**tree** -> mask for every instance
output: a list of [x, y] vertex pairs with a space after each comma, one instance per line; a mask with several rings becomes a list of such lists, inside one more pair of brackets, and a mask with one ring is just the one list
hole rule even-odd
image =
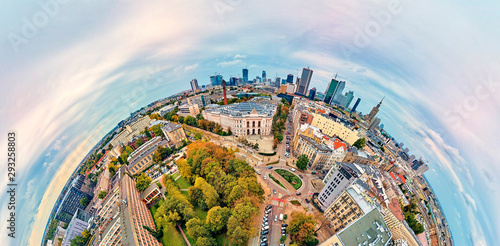
[[164, 138], [165, 138], [165, 136], [162, 130], [161, 131], [161, 126], [162, 125], [158, 124], [154, 126], [150, 129], [155, 133], [155, 136], [160, 136]]
[[209, 232], [206, 228], [204, 223], [201, 219], [197, 218], [192, 218], [186, 223], [186, 227], [188, 235], [192, 238], [196, 240], [200, 237], [210, 237], [210, 233]]
[[232, 132], [230, 127], [228, 127], [227, 133], [229, 136], [232, 135]]
[[282, 134], [283, 133], [276, 132], [275, 134], [275, 138], [277, 138], [280, 143], [284, 138]]
[[299, 245], [307, 245], [312, 244], [316, 240], [314, 236], [315, 231], [314, 230], [316, 223], [312, 215], [306, 215], [305, 213], [297, 212], [292, 212], [291, 217], [292, 215], [292, 220], [289, 224], [288, 230], [292, 240]]
[[222, 208], [219, 206], [215, 206], [208, 211], [206, 219], [206, 224], [209, 230], [215, 234], [217, 234], [221, 231], [226, 228], [228, 220], [231, 215], [231, 211], [228, 207]]
[[199, 237], [196, 241], [196, 242], [195, 246], [209, 246], [216, 245], [216, 243], [215, 239], [206, 237]]
[[119, 158], [120, 158], [122, 163], [124, 164], [128, 164], [128, 159], [129, 155], [127, 151], [123, 151], [120, 156]]
[[143, 143], [142, 139], [140, 136], [135, 142], [136, 148], [139, 148]]
[[109, 193], [105, 190], [101, 190], [98, 195], [99, 200], [100, 199], [102, 199]]
[[141, 192], [147, 189], [151, 183], [152, 182], [152, 178], [147, 176], [145, 173], [141, 173], [137, 178], [136, 180], [136, 184], [135, 186], [138, 191]]
[[354, 142], [353, 146], [357, 148], [357, 149], [361, 149], [365, 147], [366, 143], [366, 139], [363, 137], [364, 138], [360, 138]]
[[273, 147], [273, 149], [276, 149], [279, 142], [280, 141], [276, 138], [274, 138]]
[[144, 131], [147, 138], [150, 139], [152, 137], [147, 127], [146, 126]]
[[235, 228], [235, 229], [231, 235], [231, 243], [235, 245], [246, 245], [247, 242], [249, 237], [249, 233], [248, 230], [244, 229], [239, 226]]
[[308, 166], [309, 161], [308, 157], [304, 154], [300, 156], [299, 157], [296, 164], [297, 168], [301, 169], [302, 170], [306, 170], [307, 168], [307, 164]]
[[81, 205], [81, 206], [85, 208], [89, 204], [90, 200], [86, 197], [84, 197], [80, 199], [79, 202]]
[[259, 144], [258, 143], [254, 143], [256, 144], [252, 147], [257, 150], [259, 149]]
[[126, 146], [125, 150], [129, 155], [134, 151], [130, 146]]

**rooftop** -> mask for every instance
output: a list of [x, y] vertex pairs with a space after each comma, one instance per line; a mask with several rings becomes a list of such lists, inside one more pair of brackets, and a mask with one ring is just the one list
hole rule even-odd
[[266, 116], [273, 116], [276, 106], [272, 104], [267, 103], [245, 102], [237, 103], [219, 107], [217, 108], [213, 108], [205, 110], [205, 112], [210, 113], [217, 113], [225, 115], [229, 115], [233, 117], [241, 117], [246, 115], [255, 114]]
[[180, 124], [177, 124], [170, 122], [167, 123], [166, 122], [162, 128], [166, 130], [164, 131], [171, 132], [178, 129], [182, 127]]
[[340, 239], [344, 245], [361, 245], [380, 246], [385, 245], [391, 240], [392, 236], [379, 210], [375, 208], [342, 230], [337, 235]]
[[299, 136], [302, 138], [310, 144], [314, 146], [315, 148], [320, 150], [321, 151], [326, 152], [330, 152], [332, 151], [329, 147], [324, 144], [319, 144], [315, 142], [312, 138], [302, 135]]

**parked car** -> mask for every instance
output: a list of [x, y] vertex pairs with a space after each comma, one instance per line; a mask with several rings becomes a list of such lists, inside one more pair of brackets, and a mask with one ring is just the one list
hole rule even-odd
[[275, 215], [274, 221], [277, 222], [278, 218], [278, 217], [279, 216]]
[[262, 239], [267, 238], [267, 235], [263, 235], [259, 238]]
[[282, 234], [286, 234], [286, 230], [282, 230], [281, 234], [282, 232]]
[[267, 230], [264, 231], [263, 232], [262, 230], [261, 235], [265, 235], [269, 233], [269, 231]]
[[280, 221], [284, 220], [283, 219], [283, 214], [280, 213], [279, 218]]
[[267, 238], [263, 238], [262, 240], [261, 238], [261, 243], [267, 242]]
[[263, 242], [265, 243], [261, 243], [260, 246], [268, 246], [267, 242]]
[[268, 210], [266, 209], [271, 209], [272, 207], [272, 205], [268, 205], [268, 207], [267, 205], [265, 209]]
[[286, 224], [282, 224], [282, 227], [287, 227], [289, 225], [285, 223]]
[[263, 229], [261, 230], [266, 231], [264, 230], [269, 230], [269, 226], [265, 226], [261, 228]]
[[298, 176], [301, 178], [303, 178], [303, 176], [301, 175]]
[[273, 189], [273, 193], [276, 194], [277, 193], [275, 189]]
[[296, 195], [299, 196], [302, 194], [299, 192], [297, 192]]
[[271, 169], [274, 167], [272, 166], [267, 167], [270, 169]]
[[263, 176], [265, 177], [262, 179], [267, 180], [267, 176]]
[[295, 169], [294, 168], [290, 168], [290, 171], [295, 172]]
[[305, 200], [308, 204], [310, 202], [309, 199], [306, 198]]
[[314, 172], [313, 170], [312, 174], [316, 174], [315, 170]]

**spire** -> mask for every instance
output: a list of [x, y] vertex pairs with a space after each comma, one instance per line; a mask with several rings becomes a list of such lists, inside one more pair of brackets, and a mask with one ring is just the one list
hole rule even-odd
[[384, 96], [377, 106], [378, 109], [380, 107], [382, 103], [385, 98], [385, 96]]

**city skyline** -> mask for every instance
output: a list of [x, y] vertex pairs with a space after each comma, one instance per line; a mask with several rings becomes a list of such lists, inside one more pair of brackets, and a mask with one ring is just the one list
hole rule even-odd
[[[266, 9], [239, 2], [225, 12], [215, 9], [212, 3], [187, 4], [158, 2], [125, 4], [109, 16], [110, 3], [63, 3], [45, 25], [36, 26], [37, 32], [19, 43], [13, 43], [10, 34], [22, 35], [24, 18], [31, 22], [36, 13], [45, 11], [34, 1], [26, 3], [8, 2], [1, 11], [7, 25], [2, 25], [2, 67], [0, 71], [2, 100], [0, 129], [19, 133], [19, 200], [24, 199], [17, 211], [26, 211], [17, 217], [21, 245], [39, 242], [54, 202], [71, 173], [97, 142], [132, 112], [156, 100], [190, 88], [189, 81], [196, 77], [200, 85], [209, 81], [209, 75], [218, 70], [227, 77], [242, 77], [242, 68], [249, 67], [249, 80], [265, 70], [268, 77], [277, 73], [283, 80], [289, 73], [297, 77], [297, 69], [309, 66], [314, 72], [309, 89], [314, 87], [323, 94], [335, 71], [361, 101], [357, 110], [367, 114], [385, 94], [385, 100], [378, 115], [389, 133], [408, 147], [415, 156], [423, 156], [429, 163], [430, 170], [425, 174], [440, 201], [457, 245], [492, 245], [498, 238], [500, 215], [497, 208], [499, 180], [493, 175], [499, 171], [494, 148], [500, 129], [493, 124], [499, 119], [500, 98], [498, 94], [498, 60], [500, 56], [495, 40], [499, 37], [497, 12], [500, 8], [496, 2], [486, 0], [482, 6], [473, 3], [448, 1], [436, 3], [412, 2], [398, 2], [398, 10], [383, 24], [375, 13], [390, 13], [386, 2], [352, 3], [339, 4], [320, 2], [305, 11], [301, 2], [269, 3]], [[367, 35], [364, 30], [369, 23], [381, 27], [376, 35]], [[0, 210], [2, 225], [5, 229], [7, 209], [2, 206]], [[288, 14], [275, 14], [268, 9], [280, 9], [285, 13], [298, 13], [292, 20]], [[245, 37], [230, 38], [235, 32], [250, 34]], [[3, 233], [0, 240], [13, 244]], [[235, 20], [239, 16], [245, 16], [245, 21]], [[0, 199], [7, 200], [7, 194], [1, 194]], [[86, 27], [74, 32], [76, 26]], [[182, 27], [176, 26], [177, 22], [185, 23]], [[96, 17], [91, 20], [83, 16]], [[249, 15], [253, 11], [260, 14]]]

